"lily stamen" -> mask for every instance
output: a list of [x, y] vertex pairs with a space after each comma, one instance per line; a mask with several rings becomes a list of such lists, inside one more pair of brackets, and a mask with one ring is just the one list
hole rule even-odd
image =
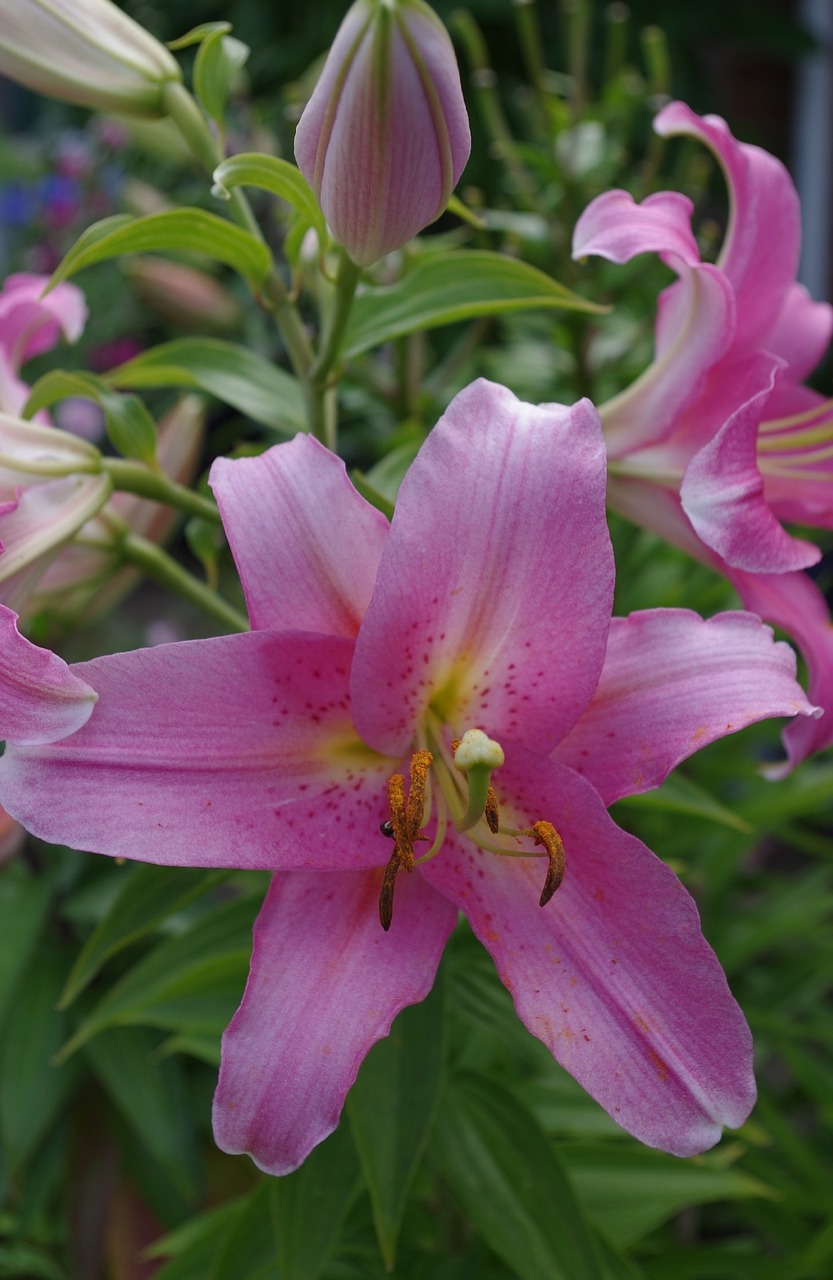
[[413, 754], [410, 765], [410, 787], [406, 800], [403, 774], [393, 774], [386, 785], [391, 818], [382, 824], [381, 830], [394, 839], [394, 850], [384, 872], [379, 898], [380, 921], [384, 930], [389, 930], [392, 920], [396, 876], [401, 868], [410, 873], [415, 865], [414, 844], [417, 840], [426, 840], [420, 829], [424, 822], [428, 773], [433, 757], [429, 751], [419, 750]]

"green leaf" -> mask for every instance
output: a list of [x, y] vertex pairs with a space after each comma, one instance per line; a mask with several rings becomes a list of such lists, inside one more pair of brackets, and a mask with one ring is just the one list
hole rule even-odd
[[102, 384], [94, 375], [86, 373], [71, 373], [61, 370], [53, 370], [42, 376], [33, 386], [21, 414], [24, 419], [30, 419], [42, 409], [47, 408], [68, 397], [82, 397], [97, 403], [100, 389]]
[[444, 1099], [432, 1143], [451, 1187], [465, 1213], [488, 1244], [520, 1280], [610, 1280], [602, 1256], [586, 1224], [568, 1178], [534, 1119], [510, 1094], [480, 1076], [462, 1076]]
[[204, 1032], [223, 1028], [242, 993], [251, 952], [251, 928], [258, 901], [248, 896], [215, 907], [180, 935], [164, 940], [123, 976], [106, 994], [58, 1054], [62, 1061], [108, 1026], [136, 1024]]
[[77, 1064], [53, 1066], [53, 1057], [66, 1032], [66, 1015], [55, 1015], [55, 1004], [66, 968], [66, 955], [63, 949], [43, 941], [16, 985], [14, 1005], [6, 1021], [0, 1046], [0, 1075], [3, 1085], [0, 1095], [0, 1131], [4, 1160], [8, 1171], [13, 1173], [27, 1160], [64, 1106], [78, 1078]]
[[247, 45], [220, 30], [207, 35], [200, 45], [194, 64], [193, 75], [194, 90], [206, 113], [221, 126], [224, 121], [228, 97], [237, 76], [247, 61], [250, 51]]
[[125, 873], [125, 881], [118, 896], [93, 933], [88, 937], [67, 978], [58, 1008], [65, 1008], [74, 1001], [110, 958], [126, 946], [154, 930], [158, 925], [197, 897], [208, 892], [229, 876], [227, 871], [200, 872], [190, 868], [163, 867], [138, 864]]
[[662, 812], [678, 813], [696, 817], [725, 826], [746, 834], [755, 829], [744, 818], [719, 802], [704, 788], [683, 774], [676, 772], [667, 778], [661, 787], [652, 791], [624, 798], [616, 803], [632, 808], [638, 808]]
[[270, 1185], [273, 1221], [279, 1275], [282, 1280], [317, 1280], [337, 1243], [343, 1221], [360, 1185], [359, 1165], [349, 1126], [343, 1123], [326, 1141], [314, 1149], [300, 1168], [288, 1176], [274, 1180]]
[[214, 1257], [212, 1266], [205, 1272], [207, 1280], [275, 1280], [277, 1273], [274, 1253], [275, 1249], [272, 1225], [269, 1182], [264, 1179], [249, 1196], [229, 1227]]
[[105, 389], [99, 391], [98, 398], [104, 412], [108, 437], [115, 450], [124, 457], [137, 460], [152, 466], [156, 463], [157, 430], [155, 422], [145, 406], [136, 396], [119, 394]]
[[365, 290], [356, 297], [348, 324], [343, 353], [347, 359], [405, 334], [437, 327], [464, 319], [541, 308], [569, 309], [599, 314], [607, 309], [578, 296], [529, 264], [507, 256], [486, 251], [460, 250], [445, 253], [418, 263], [410, 273], [393, 285]]
[[715, 1157], [704, 1156], [683, 1160], [635, 1144], [591, 1143], [566, 1143], [559, 1150], [571, 1180], [589, 1216], [615, 1245], [626, 1248], [641, 1239], [682, 1209], [690, 1205], [758, 1196], [773, 1196], [773, 1192], [762, 1183], [737, 1171], [722, 1167]]
[[143, 1252], [142, 1257], [149, 1259], [167, 1258], [171, 1259], [154, 1276], [154, 1280], [205, 1280], [222, 1239], [226, 1236], [237, 1218], [245, 1210], [246, 1198], [240, 1198], [193, 1217], [160, 1238], [153, 1241]]
[[157, 1059], [155, 1037], [141, 1028], [120, 1027], [107, 1030], [84, 1048], [84, 1055], [115, 1106], [130, 1126], [149, 1155], [160, 1165], [179, 1192], [188, 1200], [195, 1199], [198, 1171], [195, 1137], [185, 1078], [178, 1060], [173, 1058]]
[[151, 252], [200, 253], [234, 268], [257, 290], [271, 270], [271, 255], [266, 245], [252, 234], [215, 215], [196, 208], [183, 208], [164, 211], [136, 218], [120, 215], [102, 220], [87, 229], [68, 253], [51, 278], [50, 288], [88, 266], [126, 254]]
[[232, 24], [227, 21], [204, 22], [192, 28], [182, 36], [172, 41], [167, 42], [167, 47], [174, 52], [196, 44], [200, 44], [208, 37], [215, 34], [229, 34], [232, 29]]
[[294, 377], [261, 357], [233, 343], [207, 338], [182, 338], [157, 346], [111, 370], [103, 378], [111, 386], [135, 389], [169, 387], [198, 389], [207, 392], [255, 421], [287, 434], [308, 430], [303, 395], [300, 385]]
[[286, 160], [258, 153], [239, 153], [221, 162], [213, 174], [214, 194], [222, 199], [233, 187], [248, 186], [267, 191], [288, 202], [303, 215], [315, 229], [322, 247], [327, 243], [327, 229], [325, 220], [317, 199], [306, 179], [297, 167]]
[[50, 903], [54, 879], [48, 875], [34, 875], [21, 859], [15, 859], [4, 867], [0, 876], [0, 935], [3, 941], [0, 951], [0, 1025], [3, 1021], [10, 999], [17, 998], [19, 985], [35, 952]]
[[378, 1241], [388, 1270], [394, 1269], [397, 1240], [410, 1188], [425, 1149], [443, 1085], [444, 993], [440, 977], [427, 1000], [403, 1010], [396, 1019], [388, 1037], [378, 1042], [369, 1053], [349, 1094], [347, 1110], [370, 1196]]

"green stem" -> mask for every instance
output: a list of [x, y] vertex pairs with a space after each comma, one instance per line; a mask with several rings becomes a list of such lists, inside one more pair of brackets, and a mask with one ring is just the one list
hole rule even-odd
[[135, 494], [176, 508], [191, 516], [197, 516], [219, 524], [221, 518], [214, 501], [170, 480], [164, 473], [152, 469], [141, 463], [119, 458], [104, 457], [101, 461], [101, 470], [111, 478], [115, 489]]
[[213, 592], [206, 585], [176, 562], [170, 555], [157, 545], [135, 534], [128, 534], [120, 544], [121, 553], [127, 562], [142, 570], [152, 580], [178, 594], [214, 618], [231, 631], [241, 632], [249, 630], [248, 621], [242, 613]]
[[538, 200], [535, 185], [520, 158], [517, 147], [504, 115], [497, 90], [497, 78], [490, 64], [486, 43], [481, 31], [471, 14], [465, 9], [453, 11], [450, 21], [462, 41], [471, 67], [470, 82], [478, 103], [478, 107], [489, 141], [489, 151], [492, 157], [504, 165], [514, 187], [519, 205], [524, 209], [538, 211]]
[[326, 318], [319, 351], [309, 371], [308, 379], [311, 392], [313, 416], [311, 422], [312, 432], [329, 447], [334, 449], [336, 428], [333, 398], [329, 393], [329, 379], [340, 352], [347, 323], [362, 270], [341, 248], [332, 304]]
[[[201, 165], [211, 176], [223, 157], [219, 144], [205, 116], [193, 97], [180, 82], [170, 82], [165, 89], [165, 108]], [[313, 356], [300, 316], [277, 272], [273, 270], [262, 290], [260, 300], [274, 318], [296, 376], [303, 378], [311, 365]], [[227, 206], [231, 216], [235, 222], [263, 242], [263, 234], [246, 196], [240, 188], [234, 187], [229, 190]]]
[[545, 129], [549, 115], [547, 103], [546, 70], [542, 55], [543, 45], [535, 0], [513, 0], [517, 27], [526, 68], [537, 102], [540, 126]]

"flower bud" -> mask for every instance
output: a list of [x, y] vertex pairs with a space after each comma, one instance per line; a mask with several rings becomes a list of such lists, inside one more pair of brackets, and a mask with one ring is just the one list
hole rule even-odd
[[179, 65], [165, 47], [108, 0], [0, 0], [0, 73], [38, 92], [95, 109], [150, 116], [164, 115], [163, 94], [165, 82], [181, 80]]
[[443, 212], [470, 152], [470, 131], [453, 47], [444, 26], [423, 0], [355, 0], [339, 29], [320, 78], [299, 123], [294, 143], [297, 163], [315, 191], [333, 234], [356, 263], [364, 267], [404, 244]]

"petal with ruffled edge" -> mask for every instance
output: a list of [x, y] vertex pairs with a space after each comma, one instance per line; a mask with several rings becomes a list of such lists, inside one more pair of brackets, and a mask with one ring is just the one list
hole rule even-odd
[[16, 614], [0, 604], [0, 629], [2, 636], [0, 647], [0, 739], [23, 744], [50, 743], [73, 734], [83, 726], [91, 715], [97, 696], [96, 692], [85, 680], [74, 674], [63, 660], [53, 653], [34, 645], [19, 633]]
[[725, 275], [711, 264], [699, 264], [695, 248], [685, 251], [691, 232], [688, 222], [690, 202], [672, 193], [664, 193], [663, 203], [651, 196], [639, 206], [625, 193], [612, 192], [595, 199], [578, 220], [574, 242], [574, 257], [593, 253], [620, 263], [641, 252], [656, 252], [678, 274], [679, 280], [664, 291], [659, 300], [654, 360], [633, 384], [602, 407], [602, 416], [609, 455], [615, 458], [668, 436], [683, 409], [702, 392], [704, 378], [729, 352], [734, 341], [736, 322], [734, 291]]
[[772, 155], [755, 146], [737, 142], [723, 119], [715, 115], [698, 116], [682, 102], [671, 102], [654, 119], [654, 130], [663, 137], [685, 134], [697, 138], [711, 149], [724, 171], [730, 195], [729, 223], [717, 265], [729, 277], [738, 301], [738, 345], [746, 349], [766, 344], [766, 338], [781, 312], [787, 293], [794, 284], [800, 249], [800, 210], [797, 192], [784, 166]]
[[372, 753], [360, 742], [350, 720], [348, 682], [351, 645], [348, 640], [297, 633], [253, 632], [111, 655], [74, 666], [75, 673], [98, 691], [99, 702], [88, 724], [63, 746], [8, 747], [0, 763], [0, 803], [35, 835], [90, 851], [166, 864], [261, 868], [347, 868], [385, 865], [391, 846], [377, 828], [386, 811], [385, 783], [394, 763]]
[[651, 195], [639, 204], [627, 191], [613, 189], [595, 198], [580, 215], [573, 232], [572, 255], [575, 260], [597, 255], [618, 264], [624, 264], [643, 252], [672, 255], [689, 266], [700, 266], [700, 254], [691, 226], [693, 204], [689, 198], [677, 192], [662, 192]]
[[678, 763], [706, 744], [757, 721], [777, 716], [819, 715], [796, 682], [796, 656], [787, 644], [774, 642], [772, 632], [750, 613], [724, 613], [706, 621], [689, 610], [658, 609], [613, 619], [600, 684], [588, 708], [555, 752], [555, 758], [588, 778], [608, 806], [617, 799], [659, 786]]
[[786, 776], [803, 760], [833, 743], [833, 627], [828, 606], [820, 590], [806, 573], [755, 575], [728, 570], [727, 574], [740, 595], [745, 606], [776, 626], [783, 628], [799, 647], [807, 664], [809, 698], [825, 712], [820, 718], [808, 720], [803, 717], [790, 723], [781, 734], [788, 761], [766, 768], [767, 776], [776, 779]]
[[394, 1016], [405, 1006], [422, 1000], [431, 988], [445, 943], [456, 922], [456, 910], [417, 875], [399, 877], [395, 918], [388, 934], [381, 929], [378, 916], [379, 873], [321, 875], [293, 872], [276, 876], [255, 926], [251, 970], [243, 1001], [223, 1037], [221, 1070], [214, 1102], [213, 1125], [218, 1146], [229, 1153], [249, 1152], [262, 1170], [278, 1176], [290, 1172], [336, 1127], [347, 1092], [365, 1055], [376, 1041], [387, 1034]]
[[461, 732], [475, 725], [550, 750], [572, 725], [592, 695], [600, 674], [610, 614], [614, 566], [604, 514], [605, 459], [598, 416], [588, 400], [571, 407], [524, 404], [503, 387], [479, 380], [457, 396], [423, 446], [403, 482], [373, 595], [357, 641], [351, 684], [356, 725], [365, 742], [392, 755], [405, 753], [429, 705]]
[[777, 375], [779, 364], [764, 352], [755, 357], [764, 377], [768, 370], [768, 384], [739, 406], [712, 439], [695, 456], [687, 467], [680, 490], [683, 508], [699, 537], [729, 564], [751, 572], [783, 572], [803, 568], [818, 561], [822, 553], [814, 545], [793, 537], [781, 526], [766, 501], [763, 478], [758, 463], [757, 445], [759, 428]]
[[305, 630], [354, 638], [368, 603], [389, 526], [384, 516], [359, 496], [346, 475], [344, 463], [309, 436], [298, 436], [289, 443], [278, 445], [258, 457], [235, 460], [219, 459], [212, 466], [210, 478], [244, 590], [252, 629]]
[[702, 935], [695, 904], [674, 874], [638, 840], [618, 829], [590, 784], [565, 767], [513, 749], [497, 781], [502, 802], [509, 796], [515, 814], [550, 819], [564, 838], [567, 866], [563, 884], [547, 907], [537, 906], [545, 868], [540, 859], [495, 858], [460, 838], [422, 868], [424, 876], [462, 909], [493, 958], [523, 1022], [618, 1123], [644, 1143], [684, 1157], [703, 1151], [718, 1141], [723, 1124], [734, 1128], [744, 1122], [755, 1100], [751, 1036], [717, 960]]
[[56, 345], [62, 335], [68, 342], [75, 342], [81, 336], [88, 314], [84, 294], [75, 284], [62, 282], [49, 292], [45, 293], [50, 277], [45, 275], [19, 273], [7, 277], [0, 292], [0, 345], [7, 354], [15, 371], [25, 362], [49, 350]]

